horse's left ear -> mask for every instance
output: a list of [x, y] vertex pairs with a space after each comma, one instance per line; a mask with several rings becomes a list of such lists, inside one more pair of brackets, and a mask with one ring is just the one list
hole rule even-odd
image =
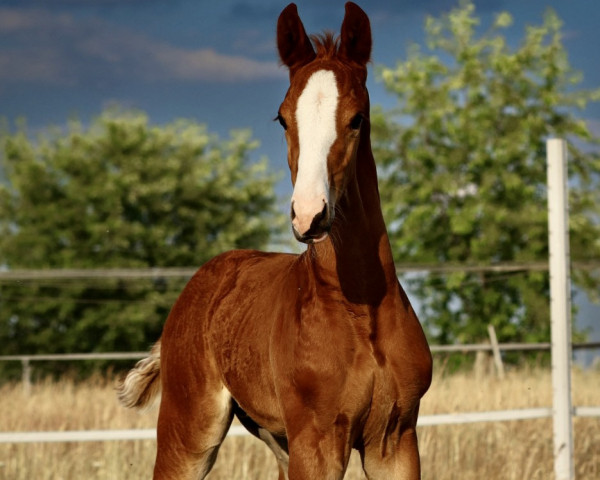
[[372, 44], [370, 22], [367, 15], [359, 6], [352, 2], [347, 2], [345, 6], [345, 16], [342, 24], [340, 41], [339, 54], [349, 60], [365, 66], [370, 59]]

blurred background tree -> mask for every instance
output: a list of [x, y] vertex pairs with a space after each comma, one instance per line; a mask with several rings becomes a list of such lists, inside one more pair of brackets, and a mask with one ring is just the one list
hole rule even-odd
[[[529, 26], [519, 47], [511, 49], [501, 31], [513, 23], [509, 13], [498, 14], [492, 27], [483, 33], [472, 2], [465, 2], [443, 17], [426, 20], [427, 52], [413, 45], [405, 61], [379, 71], [387, 90], [398, 98], [397, 108], [387, 113], [377, 109], [372, 119], [375, 156], [379, 163], [381, 197], [397, 263], [481, 265], [548, 261], [545, 139], [556, 136], [569, 140], [570, 227], [572, 260], [600, 260], [600, 158], [591, 146], [599, 144], [578, 114], [588, 102], [600, 100], [600, 90], [588, 91], [576, 88], [582, 77], [570, 68], [561, 38], [561, 22], [554, 12], [548, 11], [541, 26]], [[523, 270], [515, 273], [470, 273], [461, 270], [444, 276], [420, 275], [407, 279], [412, 294], [418, 298], [429, 337], [436, 343], [477, 342], [487, 338], [487, 323], [495, 326], [499, 341], [549, 342], [549, 307], [548, 272]], [[575, 285], [597, 294], [600, 277], [581, 270], [574, 275]]]
[[[0, 166], [7, 180], [0, 188], [0, 265], [9, 269], [145, 267], [197, 266], [225, 250], [236, 248], [265, 248], [277, 237], [285, 223], [278, 210], [274, 186], [278, 178], [267, 171], [267, 159], [251, 162], [248, 154], [258, 146], [248, 131], [236, 131], [226, 141], [208, 133], [204, 125], [182, 120], [162, 127], [149, 125], [148, 118], [139, 112], [104, 112], [88, 129], [72, 121], [65, 132], [57, 129], [42, 134], [35, 142], [27, 137], [24, 126], [15, 134], [3, 134], [0, 146]], [[2, 354], [144, 350], [159, 337], [165, 318], [186, 280], [157, 279], [144, 280], [101, 279], [86, 281], [61, 280], [0, 283], [0, 342]]]

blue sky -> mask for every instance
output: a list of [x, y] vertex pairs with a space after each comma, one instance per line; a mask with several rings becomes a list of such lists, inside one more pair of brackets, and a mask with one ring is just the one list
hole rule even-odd
[[[0, 0], [0, 116], [12, 121], [23, 115], [33, 131], [49, 124], [63, 125], [68, 118], [75, 116], [86, 122], [112, 103], [147, 111], [152, 122], [160, 124], [182, 117], [196, 119], [224, 137], [231, 128], [250, 127], [262, 144], [256, 155], [266, 154], [275, 169], [286, 170], [285, 147], [281, 130], [272, 120], [287, 88], [285, 70], [279, 66], [275, 46], [275, 27], [278, 14], [287, 3], [273, 0], [25, 0]], [[516, 23], [507, 32], [511, 44], [516, 45], [522, 37], [525, 25], [541, 23], [544, 11], [551, 5], [564, 21], [565, 42], [572, 66], [584, 73], [584, 87], [600, 86], [600, 64], [597, 60], [597, 49], [600, 44], [600, 2], [585, 0], [479, 0], [474, 3], [485, 25], [498, 11], [507, 10], [513, 14]], [[359, 2], [371, 18], [374, 38], [373, 65], [392, 65], [404, 57], [411, 42], [422, 43], [425, 16], [447, 12], [458, 1], [440, 0], [372, 0]], [[338, 31], [343, 15], [343, 1], [299, 0], [299, 10], [308, 32], [318, 32], [326, 28]], [[376, 80], [372, 67], [369, 84], [373, 104], [391, 107], [394, 101]], [[600, 104], [584, 113], [600, 132]], [[286, 176], [280, 188], [285, 195], [289, 183]]]
[[[269, 0], [249, 1], [241, 0], [0, 0], [0, 116], [12, 121], [25, 116], [32, 132], [51, 124], [63, 126], [68, 118], [76, 117], [86, 122], [112, 104], [140, 109], [148, 113], [152, 123], [162, 124], [183, 117], [206, 123], [210, 130], [225, 136], [232, 128], [251, 128], [262, 144], [255, 155], [267, 155], [274, 169], [287, 171], [285, 142], [279, 125], [272, 121], [287, 88], [287, 72], [279, 66], [275, 46], [275, 26], [278, 15], [288, 2]], [[476, 9], [486, 26], [497, 12], [506, 10], [514, 16], [514, 25], [506, 31], [510, 45], [518, 45], [527, 24], [541, 24], [546, 7], [552, 7], [564, 21], [564, 41], [572, 66], [584, 74], [583, 88], [600, 87], [600, 63], [597, 56], [600, 43], [600, 1], [593, 0], [475, 0]], [[446, 0], [366, 0], [359, 3], [371, 18], [374, 40], [373, 65], [369, 82], [372, 103], [392, 107], [395, 101], [375, 79], [373, 66], [394, 64], [404, 57], [411, 42], [422, 43], [425, 16], [445, 13], [459, 2]], [[309, 34], [328, 29], [338, 31], [343, 15], [343, 1], [298, 0], [299, 11]], [[594, 130], [600, 135], [600, 105], [594, 105], [583, 114]], [[279, 187], [279, 193], [284, 196], [291, 193], [287, 172]]]

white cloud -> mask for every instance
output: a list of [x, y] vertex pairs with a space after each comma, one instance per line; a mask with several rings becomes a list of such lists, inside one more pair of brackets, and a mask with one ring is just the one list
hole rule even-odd
[[141, 33], [94, 18], [76, 18], [67, 14], [56, 14], [42, 9], [22, 9], [0, 8], [0, 40], [7, 39], [0, 48], [0, 81], [21, 81], [60, 84], [84, 83], [101, 79], [105, 82], [120, 81], [127, 79], [142, 82], [155, 81], [243, 82], [273, 78], [285, 78], [285, 73], [276, 62], [259, 61], [245, 56], [223, 54], [211, 48], [184, 48], [153, 38]]
[[285, 72], [274, 62], [261, 62], [239, 56], [222, 55], [211, 49], [183, 50], [164, 45], [159, 45], [153, 51], [153, 57], [157, 65], [161, 67], [162, 75], [183, 80], [204, 80], [241, 81], [285, 77]]

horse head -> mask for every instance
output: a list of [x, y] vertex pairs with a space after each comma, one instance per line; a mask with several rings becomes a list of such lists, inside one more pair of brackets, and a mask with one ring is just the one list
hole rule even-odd
[[367, 70], [366, 65], [370, 59], [372, 40], [369, 20], [364, 11], [349, 1], [345, 8], [345, 15], [338, 39], [330, 34], [309, 38], [299, 17], [296, 5], [292, 3], [285, 8], [278, 19], [277, 42], [280, 59], [289, 70], [290, 86], [278, 112], [277, 118], [284, 129], [288, 147], [288, 162], [294, 188], [291, 200], [291, 218], [294, 236], [303, 243], [316, 243], [326, 239], [334, 221], [336, 203], [344, 193], [349, 181], [356, 173], [355, 162], [360, 139], [369, 135], [369, 99], [366, 87]]

